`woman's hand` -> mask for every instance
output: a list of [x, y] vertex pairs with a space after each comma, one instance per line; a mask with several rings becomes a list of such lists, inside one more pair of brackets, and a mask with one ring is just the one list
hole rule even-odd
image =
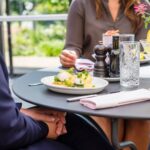
[[60, 56], [60, 60], [61, 64], [65, 67], [73, 67], [75, 64], [75, 62], [78, 57], [77, 53], [75, 51], [67, 50], [63, 50]]
[[119, 30], [109, 30], [103, 34], [107, 35], [111, 35], [109, 36], [115, 35], [119, 33]]

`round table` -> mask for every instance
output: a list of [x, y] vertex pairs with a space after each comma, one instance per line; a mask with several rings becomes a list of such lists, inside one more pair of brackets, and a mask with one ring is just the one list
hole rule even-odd
[[[78, 95], [72, 95], [56, 93], [49, 90], [43, 85], [33, 86], [29, 86], [30, 83], [35, 83], [40, 82], [41, 78], [46, 76], [55, 75], [57, 71], [36, 71], [29, 74], [23, 76], [14, 81], [13, 88], [14, 93], [19, 97], [25, 101], [38, 105], [61, 110], [70, 112], [74, 112], [79, 113], [91, 115], [102, 116], [117, 118], [136, 119], [150, 119], [150, 101], [139, 103], [121, 106], [119, 107], [110, 108], [97, 110], [92, 110], [87, 108], [83, 106], [77, 102], [68, 102], [65, 100], [69, 97], [73, 97]], [[110, 83], [109, 86], [101, 93], [109, 93], [122, 90], [119, 84], [119, 82], [114, 82], [116, 83]], [[146, 78], [145, 79], [141, 79], [139, 88], [150, 88], [150, 79]]]
[[[112, 119], [112, 131], [113, 137], [112, 141], [116, 148], [119, 148], [125, 144], [118, 144], [117, 132], [118, 120], [119, 118], [126, 119], [150, 119], [150, 101], [133, 104], [127, 105], [111, 108], [96, 110], [92, 110], [85, 107], [81, 105], [78, 101], [76, 102], [68, 102], [65, 100], [69, 97], [73, 97], [78, 95], [59, 94], [61, 93], [59, 93], [53, 92], [49, 90], [43, 85], [34, 86], [30, 86], [28, 85], [32, 83], [36, 83], [40, 82], [41, 78], [47, 76], [55, 75], [58, 71], [58, 67], [57, 69], [53, 69], [49, 70], [50, 69], [42, 70], [34, 71], [34, 72], [27, 74], [17, 79], [13, 84], [13, 90], [16, 95], [20, 98], [30, 103], [50, 108], [69, 112], [78, 113], [82, 114], [99, 116], [108, 117]], [[114, 83], [110, 83], [106, 89], [100, 93], [108, 93], [122, 90], [118, 81]], [[139, 88], [150, 88], [150, 78], [141, 78], [140, 80], [140, 84]], [[131, 149], [135, 150], [134, 143], [133, 146], [131, 142], [127, 144], [131, 144]]]

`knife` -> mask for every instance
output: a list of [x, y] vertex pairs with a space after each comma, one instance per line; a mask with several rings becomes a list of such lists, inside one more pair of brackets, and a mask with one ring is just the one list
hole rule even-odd
[[101, 95], [115, 93], [120, 92], [120, 90], [116, 91], [112, 91], [107, 93], [97, 94], [87, 95], [74, 97], [67, 98], [67, 102], [72, 102], [79, 101], [81, 99], [85, 98], [89, 98]]
[[92, 95], [87, 95], [74, 97], [67, 98], [67, 102], [72, 102], [77, 101], [83, 98], [88, 98], [98, 96], [98, 94], [94, 94]]

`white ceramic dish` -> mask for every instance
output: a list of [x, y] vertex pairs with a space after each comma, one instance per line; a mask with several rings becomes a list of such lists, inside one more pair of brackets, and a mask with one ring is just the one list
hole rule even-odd
[[145, 58], [147, 59], [140, 60], [140, 64], [150, 63], [148, 62], [150, 62], [150, 58]]
[[96, 77], [93, 78], [93, 85], [95, 85], [95, 87], [91, 88], [83, 88], [67, 87], [55, 85], [53, 84], [54, 78], [54, 76], [48, 76], [46, 77], [45, 77], [41, 79], [41, 83], [45, 85], [46, 87], [52, 91], [54, 91], [59, 93], [74, 94], [78, 94], [76, 95], [83, 94], [90, 94], [97, 93], [101, 91], [109, 84], [108, 81], [105, 80], [100, 78]]

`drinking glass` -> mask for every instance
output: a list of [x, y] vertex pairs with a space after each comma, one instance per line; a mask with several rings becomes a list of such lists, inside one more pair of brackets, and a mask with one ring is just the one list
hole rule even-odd
[[123, 34], [109, 35], [103, 34], [102, 37], [102, 41], [105, 46], [112, 46], [113, 38], [113, 36], [119, 36], [119, 42], [126, 41], [134, 41], [135, 37], [135, 35], [133, 34]]
[[140, 60], [140, 44], [139, 42], [131, 41], [124, 41], [120, 43], [120, 82], [121, 86], [126, 87], [132, 88], [133, 87], [137, 87], [139, 84], [139, 76]]
[[[111, 47], [112, 45], [112, 35], [103, 34], [102, 37], [102, 41], [103, 45], [107, 47]], [[117, 33], [117, 35], [118, 35], [118, 34]]]
[[125, 41], [134, 41], [135, 37], [135, 35], [133, 34], [120, 34], [119, 36], [119, 40], [120, 42]]

